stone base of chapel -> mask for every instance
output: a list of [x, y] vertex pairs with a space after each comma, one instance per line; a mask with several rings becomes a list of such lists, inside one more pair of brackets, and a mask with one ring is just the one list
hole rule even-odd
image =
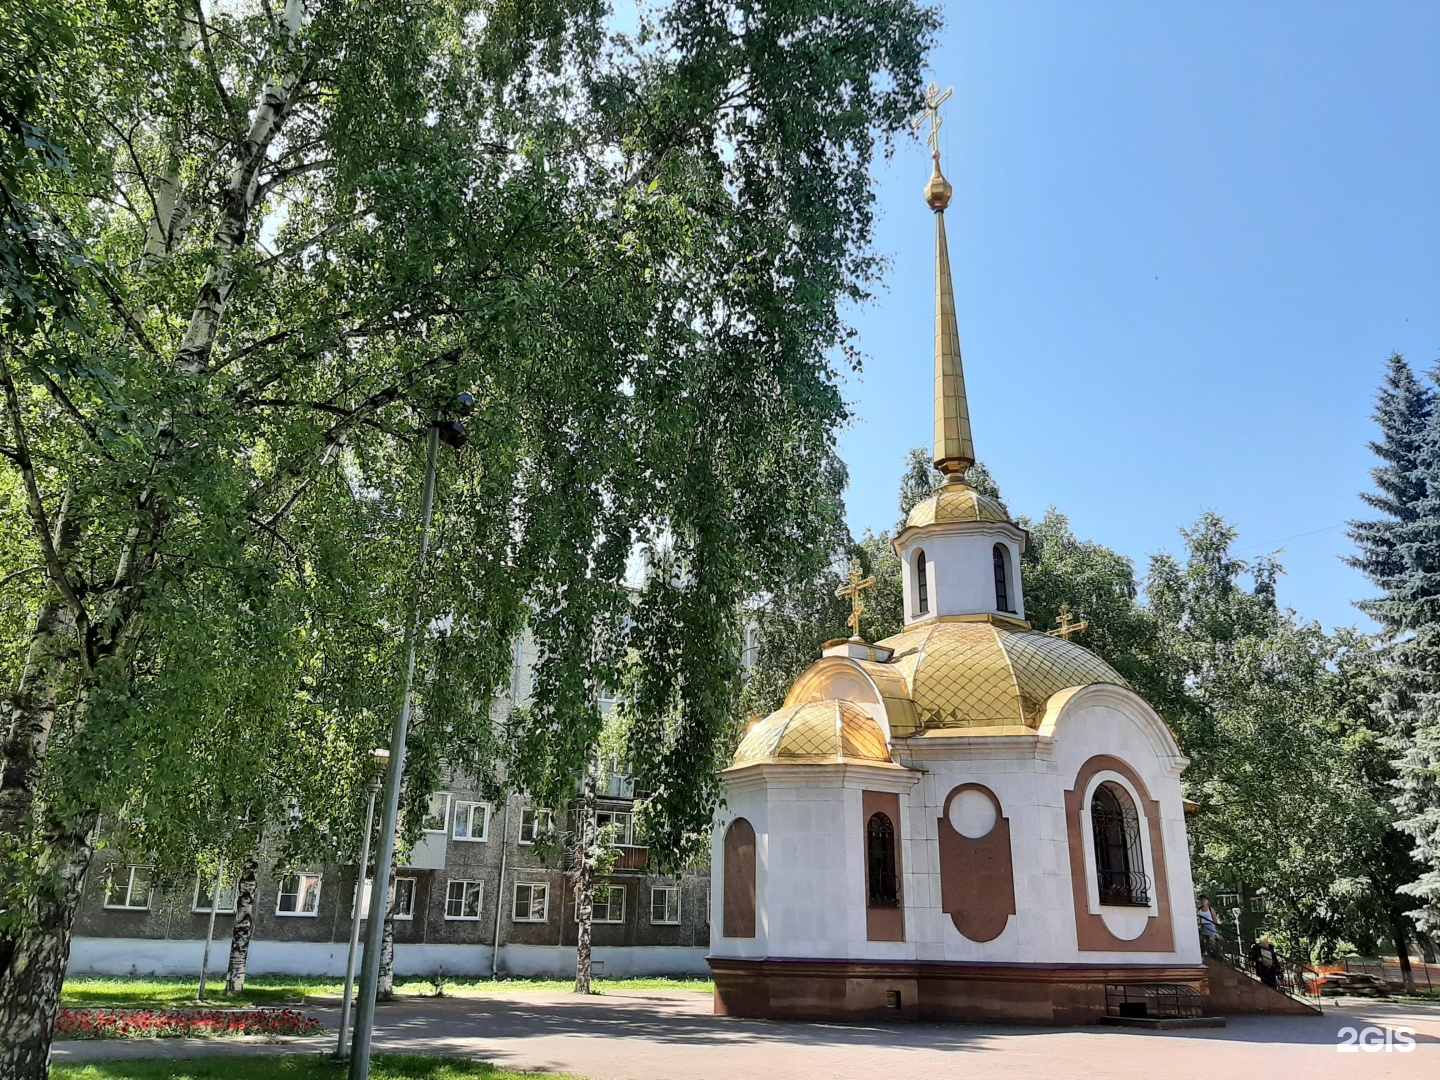
[[747, 1018], [798, 1020], [972, 1022], [1070, 1026], [1097, 1022], [1107, 1014], [1107, 984], [1177, 984], [1193, 988], [1208, 998], [1205, 968], [1198, 966], [1138, 965], [1056, 965], [899, 961], [892, 962], [769, 958], [757, 960], [709, 957], [715, 988], [715, 1014]]

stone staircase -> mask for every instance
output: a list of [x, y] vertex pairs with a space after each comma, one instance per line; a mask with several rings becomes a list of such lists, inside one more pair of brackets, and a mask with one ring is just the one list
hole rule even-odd
[[1204, 958], [1211, 1011], [1218, 1015], [1246, 1015], [1261, 1014], [1284, 1015], [1320, 1015], [1322, 1011], [1319, 1005], [1301, 996], [1270, 988], [1249, 972], [1222, 961], [1208, 957]]

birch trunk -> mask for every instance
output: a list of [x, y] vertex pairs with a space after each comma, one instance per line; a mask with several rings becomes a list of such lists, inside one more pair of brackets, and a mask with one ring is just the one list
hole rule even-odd
[[[577, 928], [577, 962], [575, 994], [592, 994], [592, 922], [597, 853], [597, 830], [595, 785], [592, 777], [587, 776], [584, 784], [581, 813], [581, 823], [576, 892]], [[563, 919], [563, 896], [561, 910]]]
[[39, 873], [55, 887], [34, 890], [27, 900], [33, 928], [27, 933], [0, 938], [0, 1077], [4, 1080], [48, 1080], [51, 1042], [72, 941], [74, 919], [84, 877], [93, 856], [94, 815], [87, 815], [69, 827], [47, 821], [46, 843], [41, 849]]
[[243, 992], [247, 973], [248, 951], [253, 931], [255, 901], [258, 889], [259, 856], [251, 855], [244, 860], [237, 884], [236, 906], [225, 988], [226, 994], [235, 995]]
[[395, 936], [394, 912], [398, 863], [398, 856], [392, 856], [388, 876], [380, 962], [377, 984], [377, 1000], [390, 1001], [395, 998], [394, 983], [394, 958]]

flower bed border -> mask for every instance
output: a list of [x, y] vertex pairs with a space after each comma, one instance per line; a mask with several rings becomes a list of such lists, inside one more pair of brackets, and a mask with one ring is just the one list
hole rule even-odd
[[78, 1009], [62, 1008], [58, 1015], [54, 1034], [56, 1039], [116, 1039], [139, 1038], [224, 1037], [249, 1035], [310, 1036], [323, 1034], [324, 1030], [318, 1020], [291, 1009], [261, 1008], [229, 1009], [179, 1008], [135, 1009], [83, 1008]]

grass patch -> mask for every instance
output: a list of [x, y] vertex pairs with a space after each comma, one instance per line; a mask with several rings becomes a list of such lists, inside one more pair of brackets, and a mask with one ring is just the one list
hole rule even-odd
[[[66, 980], [60, 1001], [65, 1008], [170, 1008], [194, 1005], [199, 980], [191, 978], [163, 977], [99, 977], [77, 976]], [[223, 993], [223, 979], [207, 984], [207, 1007], [301, 1005], [311, 999], [340, 998], [344, 981], [338, 978], [257, 976], [247, 979], [245, 993], [231, 997]], [[445, 997], [464, 997], [521, 991], [567, 991], [573, 988], [573, 980], [541, 979], [443, 979]], [[639, 978], [596, 979], [593, 986], [598, 993], [616, 990], [677, 990], [712, 993], [714, 983], [705, 979]], [[435, 984], [430, 978], [418, 977], [396, 980], [396, 993], [403, 998], [434, 996]]]
[[[320, 1055], [266, 1056], [100, 1062], [79, 1065], [53, 1064], [50, 1080], [342, 1080], [347, 1074], [346, 1068]], [[484, 1063], [459, 1059], [398, 1055], [379, 1055], [373, 1058], [371, 1076], [376, 1080], [558, 1080], [578, 1080], [560, 1075], [510, 1071]]]

